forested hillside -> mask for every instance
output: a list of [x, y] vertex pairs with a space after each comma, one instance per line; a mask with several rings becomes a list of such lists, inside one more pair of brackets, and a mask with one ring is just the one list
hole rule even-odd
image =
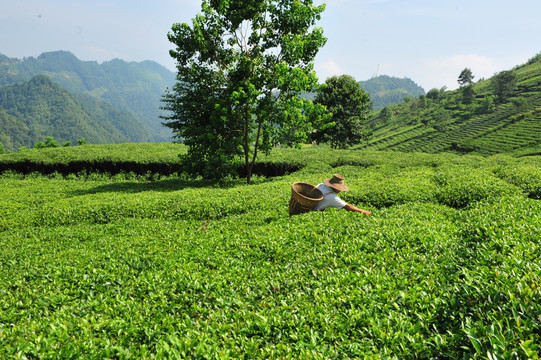
[[57, 51], [43, 54], [36, 58], [30, 57], [22, 60], [8, 58], [0, 53], [0, 87], [17, 83], [28, 81], [36, 75], [46, 75], [63, 88], [75, 94], [84, 94], [107, 102], [112, 106], [118, 109], [131, 112], [135, 118], [147, 125], [148, 134], [152, 141], [167, 141], [171, 139], [171, 131], [161, 126], [160, 114], [161, 98], [166, 88], [174, 86], [175, 74], [155, 62], [149, 61], [138, 63], [130, 63], [117, 59], [99, 64], [94, 61], [82, 61], [69, 52]]
[[[541, 154], [541, 55], [537, 55], [524, 64], [508, 71], [502, 72], [489, 79], [482, 79], [474, 83], [464, 85], [454, 91], [433, 89], [417, 98], [407, 99], [400, 104], [383, 108], [379, 113], [368, 122], [374, 134], [371, 140], [361, 147], [376, 150], [388, 150], [408, 152], [425, 152], [434, 153], [445, 152], [468, 153], [487, 155], [499, 153], [511, 153], [516, 155]], [[502, 75], [508, 76], [510, 80], [502, 79]]]
[[400, 103], [407, 97], [417, 97], [425, 94], [424, 89], [409, 78], [398, 78], [385, 75], [374, 77], [366, 81], [360, 81], [360, 84], [363, 89], [370, 94], [374, 111], [375, 110], [379, 110], [386, 106]]
[[105, 102], [86, 95], [73, 95], [44, 75], [37, 75], [27, 82], [0, 87], [0, 141], [4, 146], [5, 150], [15, 150], [22, 146], [31, 148], [36, 142], [45, 140], [48, 135], [62, 142], [70, 141], [74, 144], [81, 137], [92, 143], [148, 142], [153, 140], [147, 126], [134, 117], [131, 113], [117, 109]]

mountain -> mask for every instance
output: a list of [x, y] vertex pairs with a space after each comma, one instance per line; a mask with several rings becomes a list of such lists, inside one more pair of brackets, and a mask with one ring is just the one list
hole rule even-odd
[[147, 126], [147, 130], [152, 141], [169, 141], [172, 136], [171, 131], [162, 126], [160, 116], [161, 97], [167, 88], [171, 88], [175, 82], [176, 74], [151, 60], [138, 63], [116, 59], [100, 64], [94, 61], [81, 61], [70, 52], [62, 51], [42, 53], [38, 58], [29, 57], [22, 60], [9, 58], [4, 55], [0, 54], [0, 86], [10, 85], [28, 81], [36, 75], [46, 75], [63, 88], [75, 94], [88, 95], [107, 102], [112, 106], [121, 110], [130, 112], [134, 117]]
[[[483, 79], [469, 86], [464, 86], [454, 91], [449, 91], [433, 89], [417, 98], [406, 98], [402, 103], [384, 108], [367, 122], [373, 132], [373, 136], [369, 142], [360, 147], [376, 150], [387, 150], [407, 152], [421, 152], [434, 153], [447, 152], [476, 154], [485, 156], [500, 153], [508, 153], [519, 156], [526, 155], [541, 154], [541, 52], [524, 64], [507, 71], [499, 73], [489, 79]], [[501, 75], [510, 75], [517, 81], [508, 81], [500, 82]], [[509, 92], [502, 96], [501, 85], [513, 85], [508, 88]]]
[[6, 150], [14, 150], [22, 146], [31, 147], [37, 142], [45, 140], [46, 136], [51, 136], [61, 142], [70, 141], [75, 144], [79, 138], [84, 138], [90, 143], [148, 142], [152, 140], [150, 136], [148, 127], [128, 112], [120, 110], [101, 100], [82, 94], [75, 95], [62, 88], [45, 75], [37, 75], [26, 82], [0, 87], [0, 141], [4, 146]]
[[417, 97], [425, 94], [424, 89], [409, 78], [398, 78], [385, 75], [374, 77], [366, 81], [360, 81], [359, 83], [364, 90], [370, 94], [374, 110], [379, 110], [386, 106], [396, 104], [402, 102], [407, 97]]

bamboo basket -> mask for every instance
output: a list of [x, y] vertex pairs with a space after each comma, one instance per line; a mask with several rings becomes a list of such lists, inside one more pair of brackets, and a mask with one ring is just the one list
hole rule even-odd
[[323, 199], [323, 193], [313, 185], [303, 182], [296, 182], [292, 184], [292, 193], [289, 205], [289, 216], [303, 213], [311, 211], [316, 205], [319, 201]]

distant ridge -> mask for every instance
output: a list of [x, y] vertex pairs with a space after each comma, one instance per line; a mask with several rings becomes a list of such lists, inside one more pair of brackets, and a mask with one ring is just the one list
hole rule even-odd
[[400, 103], [407, 97], [417, 97], [425, 94], [425, 90], [421, 86], [417, 85], [414, 81], [408, 78], [399, 78], [386, 75], [379, 75], [368, 80], [359, 82], [363, 89], [370, 94], [374, 110], [379, 110], [386, 106]]
[[50, 136], [62, 143], [69, 141], [73, 144], [77, 144], [77, 139], [84, 138], [91, 143], [148, 142], [152, 140], [150, 136], [148, 127], [128, 112], [118, 109], [103, 101], [81, 94], [75, 95], [62, 88], [45, 75], [37, 75], [26, 82], [0, 87], [0, 141], [7, 150], [13, 151], [23, 146], [28, 148]]
[[12, 59], [0, 53], [0, 87], [28, 81], [36, 75], [46, 75], [54, 82], [72, 93], [87, 95], [107, 102], [117, 109], [130, 112], [136, 119], [145, 124], [151, 141], [169, 141], [172, 137], [170, 130], [161, 126], [161, 97], [167, 88], [174, 86], [176, 74], [162, 66], [152, 61], [137, 62], [128, 62], [116, 59], [99, 64], [95, 61], [82, 61], [70, 52], [64, 51], [55, 51], [42, 54], [36, 58]]

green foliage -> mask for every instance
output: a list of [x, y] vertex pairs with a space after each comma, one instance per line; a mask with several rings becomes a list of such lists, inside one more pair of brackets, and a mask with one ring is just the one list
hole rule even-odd
[[528, 65], [533, 64], [537, 62], [540, 62], [541, 60], [541, 52], [537, 54], [528, 60], [526, 64]]
[[495, 94], [498, 98], [499, 102], [504, 102], [514, 91], [518, 81], [517, 75], [511, 70], [509, 71], [503, 71], [497, 74], [492, 78], [491, 83]]
[[511, 195], [518, 195], [519, 189], [502, 180], [497, 178], [487, 171], [482, 171], [478, 170], [474, 172], [468, 168], [454, 167], [443, 168], [434, 175], [434, 179], [437, 186], [435, 197], [438, 202], [444, 205], [455, 208], [463, 208], [477, 202], [484, 200], [492, 200]]
[[472, 85], [474, 77], [473, 73], [472, 73], [471, 69], [467, 68], [465, 68], [460, 74], [458, 80], [459, 85], [462, 86]]
[[470, 85], [463, 86], [462, 89], [462, 102], [467, 105], [472, 104], [474, 100], [475, 95], [475, 91], [473, 85], [469, 84]]
[[511, 184], [516, 186], [522, 190], [526, 196], [534, 199], [541, 200], [541, 168], [530, 164], [519, 164], [521, 165], [504, 166], [500, 166], [494, 170], [495, 175]]
[[390, 108], [386, 106], [380, 112], [379, 116], [382, 122], [391, 122], [393, 119], [393, 112]]
[[426, 95], [426, 97], [433, 100], [438, 100], [436, 99], [440, 98], [440, 90], [434, 88], [430, 90], [429, 91]]
[[318, 90], [314, 103], [325, 106], [332, 117], [327, 125], [323, 129], [319, 129], [314, 134], [315, 140], [319, 143], [329, 142], [332, 148], [346, 148], [352, 145], [357, 144], [367, 139], [369, 136], [368, 132], [364, 126], [369, 113], [371, 109], [370, 97], [351, 76], [347, 75], [329, 77], [323, 86]]
[[[27, 174], [35, 172], [46, 174], [61, 174], [65, 176], [80, 175], [84, 177], [89, 173], [116, 174], [124, 172], [147, 177], [151, 177], [155, 174], [169, 175], [179, 172], [178, 156], [179, 152], [185, 153], [185, 147], [179, 144], [165, 143], [158, 144], [139, 144], [101, 145], [89, 144], [84, 146], [74, 147], [43, 148], [38, 151], [19, 149], [18, 153], [5, 154], [0, 161], [0, 173], [11, 170]], [[126, 160], [127, 156], [132, 160]]]
[[482, 113], [491, 113], [495, 111], [494, 98], [493, 96], [485, 96], [483, 100], [480, 105], [479, 109], [481, 112]]
[[0, 154], [4, 154], [5, 151], [3, 143], [0, 142]]
[[515, 106], [518, 111], [526, 111], [528, 108], [528, 102], [526, 98], [522, 97], [519, 97], [511, 99], [512, 104]]
[[432, 127], [438, 131], [442, 132], [446, 132], [447, 131], [450, 124], [451, 117], [448, 111], [442, 109], [434, 113], [432, 118], [433, 120]]
[[168, 38], [177, 47], [169, 53], [177, 62], [177, 84], [163, 96], [164, 108], [170, 113], [163, 117], [165, 126], [170, 128], [189, 147], [188, 154], [183, 157], [183, 164], [196, 174], [214, 178], [229, 175], [228, 169], [237, 159], [242, 158], [248, 184], [259, 151], [267, 152], [279, 141], [295, 145], [306, 140], [309, 133], [324, 111], [323, 107], [315, 106], [309, 100], [298, 98], [299, 94], [313, 90], [317, 84], [317, 78], [313, 68], [313, 60], [319, 49], [326, 42], [322, 29], [314, 26], [326, 6], [314, 6], [311, 0], [303, 1], [286, 0], [261, 2], [247, 1], [203, 1], [201, 13], [194, 18], [192, 26], [185, 24], [174, 24]]
[[51, 148], [58, 147], [60, 146], [57, 140], [56, 140], [51, 136], [47, 136], [46, 140], [36, 143], [33, 148], [36, 149]]
[[77, 140], [77, 142], [79, 145], [83, 145], [87, 144], [87, 142], [85, 138], [81, 138]]
[[[299, 172], [276, 178], [255, 177], [253, 186], [243, 185], [241, 180], [232, 180], [220, 188], [199, 178], [176, 176], [149, 179], [126, 173], [110, 177], [95, 173], [71, 176], [4, 173], [0, 178], [0, 358], [221, 358], [284, 359], [383, 358], [395, 359], [534, 358], [539, 357], [541, 304], [540, 261], [541, 203], [530, 196], [540, 185], [541, 157], [514, 158], [507, 156], [482, 157], [435, 154], [338, 150], [325, 146], [307, 146], [299, 150], [283, 148], [261, 158], [268, 162], [286, 161], [304, 166]], [[1, 155], [0, 160], [32, 158], [59, 165], [81, 158], [121, 161], [175, 161], [181, 144], [124, 144], [79, 146]], [[288, 217], [288, 203], [293, 181], [317, 183], [334, 172], [344, 173], [350, 191], [342, 195], [347, 201], [373, 210], [370, 217], [333, 209]]]

